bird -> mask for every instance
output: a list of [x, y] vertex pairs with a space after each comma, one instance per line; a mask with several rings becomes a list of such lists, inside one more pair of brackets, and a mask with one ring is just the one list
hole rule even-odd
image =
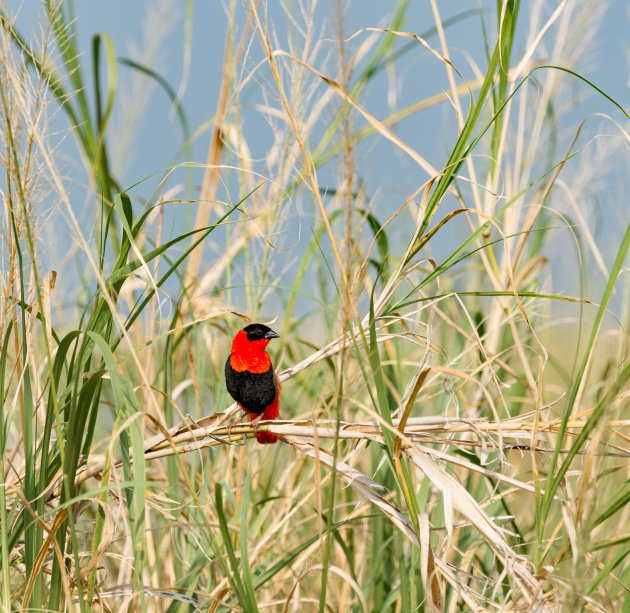
[[[270, 356], [265, 349], [272, 339], [279, 338], [279, 334], [264, 324], [252, 323], [237, 332], [232, 342], [231, 351], [225, 366], [225, 376], [227, 391], [249, 418], [255, 425], [261, 420], [272, 420], [278, 417], [281, 386], [278, 378], [274, 371]], [[259, 444], [273, 444], [278, 440], [278, 436], [270, 432], [256, 431], [255, 436]]]

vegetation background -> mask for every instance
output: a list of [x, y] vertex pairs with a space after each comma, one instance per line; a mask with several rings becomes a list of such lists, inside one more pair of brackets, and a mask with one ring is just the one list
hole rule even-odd
[[[163, 0], [141, 3], [3, 2], [0, 15], [1, 304], [0, 327], [0, 557], [2, 610], [299, 611], [630, 610], [630, 469], [627, 251], [630, 247], [628, 74], [622, 45], [629, 18], [624, 2], [509, 0], [481, 4], [402, 0], [396, 3], [230, 0], [220, 3]], [[283, 380], [282, 421], [261, 426], [284, 436], [275, 446], [258, 446], [249, 425], [240, 423], [224, 387], [223, 368], [232, 335], [248, 320], [269, 322], [282, 336], [271, 352]]]

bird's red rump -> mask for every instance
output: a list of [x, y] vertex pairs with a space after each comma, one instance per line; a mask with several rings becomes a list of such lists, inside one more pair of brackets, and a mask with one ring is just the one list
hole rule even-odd
[[[277, 394], [275, 400], [269, 405], [265, 409], [262, 414], [254, 413], [249, 411], [239, 403], [240, 408], [244, 411], [252, 422], [256, 421], [273, 420], [279, 416], [279, 408], [280, 386], [278, 382], [277, 387]], [[276, 434], [265, 431], [262, 431], [253, 433], [259, 444], [274, 444], [279, 438]]]

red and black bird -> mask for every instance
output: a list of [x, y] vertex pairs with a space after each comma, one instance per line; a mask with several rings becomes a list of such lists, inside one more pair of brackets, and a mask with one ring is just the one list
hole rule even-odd
[[[279, 412], [280, 382], [274, 372], [271, 360], [266, 348], [271, 339], [278, 338], [278, 334], [264, 324], [252, 323], [241, 330], [234, 336], [230, 355], [225, 366], [226, 385], [228, 392], [254, 423], [263, 420], [277, 419]], [[255, 437], [260, 444], [273, 444], [278, 440], [278, 436], [270, 432], [256, 432]]]

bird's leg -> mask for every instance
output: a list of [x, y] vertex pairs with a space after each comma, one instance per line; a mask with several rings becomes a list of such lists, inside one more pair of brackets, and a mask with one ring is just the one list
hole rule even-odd
[[246, 415], [245, 413], [241, 413], [240, 417], [235, 421], [231, 424], [234, 427], [240, 425], [245, 421]]
[[240, 416], [237, 420], [227, 424], [226, 429], [228, 437], [232, 437], [232, 429], [239, 425], [243, 423], [245, 419], [247, 414], [246, 414], [243, 409], [243, 412], [241, 412]]
[[258, 416], [251, 420], [251, 422], [253, 426], [254, 431], [257, 431], [259, 422], [262, 420], [263, 416], [262, 412], [261, 414], [257, 415]]

